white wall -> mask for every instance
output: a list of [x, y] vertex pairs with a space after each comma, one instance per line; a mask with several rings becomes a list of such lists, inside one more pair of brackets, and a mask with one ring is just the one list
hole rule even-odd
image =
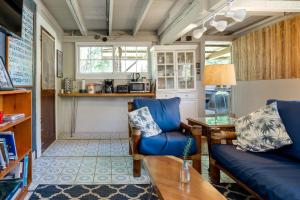
[[[36, 129], [37, 156], [38, 158], [41, 154], [41, 100], [40, 96], [41, 84], [41, 43], [40, 39], [41, 33], [41, 27], [44, 27], [54, 38], [55, 36], [55, 52], [56, 50], [57, 49], [62, 50], [62, 40], [63, 32], [62, 30], [46, 8], [45, 7], [40, 0], [35, 0], [36, 6], [37, 4], [36, 25], [36, 96], [36, 101], [37, 105], [36, 112]], [[60, 88], [60, 81], [56, 79], [57, 83], [55, 88]], [[55, 66], [53, 66], [55, 69], [55, 75], [56, 73], [56, 59], [55, 62]], [[55, 53], [55, 60], [56, 58], [56, 51]], [[58, 103], [56, 98], [56, 105]], [[57, 114], [57, 110], [56, 108], [56, 112]]]
[[286, 79], [284, 80], [272, 80], [250, 81], [238, 81], [236, 86], [234, 86], [233, 91], [233, 112], [240, 116], [250, 113], [261, 107], [265, 105], [266, 100], [270, 99], [293, 100], [300, 100], [300, 79]]

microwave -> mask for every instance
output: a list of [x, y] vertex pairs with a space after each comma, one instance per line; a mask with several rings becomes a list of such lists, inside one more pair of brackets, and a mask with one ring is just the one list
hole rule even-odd
[[151, 85], [149, 81], [145, 82], [130, 82], [129, 85], [129, 90], [131, 93], [146, 92], [150, 92]]

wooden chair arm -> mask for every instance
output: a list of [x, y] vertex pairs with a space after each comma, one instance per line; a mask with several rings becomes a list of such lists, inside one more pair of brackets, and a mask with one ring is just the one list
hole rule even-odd
[[130, 127], [131, 129], [131, 139], [130, 137], [131, 143], [130, 141], [131, 145], [130, 144], [132, 151], [133, 154], [138, 154], [138, 148], [140, 143], [141, 137], [141, 131], [138, 129], [134, 127]]
[[235, 140], [236, 140], [237, 136], [236, 132], [228, 131], [220, 131], [222, 132], [217, 132], [212, 134], [211, 137], [212, 143], [215, 144], [232, 144], [232, 141]]
[[201, 128], [200, 126], [191, 126], [183, 122], [181, 122], [180, 127], [180, 128], [183, 134], [184, 133], [188, 132], [190, 133], [194, 136], [197, 146], [197, 154], [201, 155], [201, 147], [202, 143], [201, 142], [202, 133]]
[[187, 131], [193, 134], [194, 136], [199, 135], [201, 136], [201, 127], [199, 126], [192, 126], [187, 124], [183, 122], [181, 122], [180, 127], [180, 129], [183, 133]]

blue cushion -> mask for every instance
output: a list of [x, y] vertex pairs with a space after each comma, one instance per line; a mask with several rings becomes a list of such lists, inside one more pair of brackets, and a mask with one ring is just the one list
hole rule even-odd
[[300, 200], [300, 195], [299, 185], [300, 181], [300, 163], [295, 160], [286, 158], [273, 152], [258, 153], [246, 152], [237, 150], [233, 145], [212, 145], [212, 156], [220, 165], [258, 194], [264, 199], [281, 200], [285, 199], [292, 200]]
[[300, 115], [300, 101], [287, 101], [273, 100], [269, 100], [268, 99], [267, 104], [269, 104], [275, 101], [277, 102], [277, 105], [278, 111], [283, 123], [285, 126], [286, 130], [290, 137], [294, 144], [281, 148], [278, 152], [286, 156], [292, 157], [300, 160], [300, 119], [299, 121]]
[[179, 129], [181, 120], [180, 119], [180, 112], [179, 110], [180, 98], [176, 97], [177, 98], [165, 99], [134, 99], [133, 104], [134, 109], [139, 109], [146, 106], [150, 111], [151, 114], [154, 120], [162, 130], [164, 132], [174, 131]]
[[140, 142], [139, 151], [141, 153], [145, 155], [171, 155], [179, 157], [184, 155], [183, 154], [184, 148], [188, 141], [188, 138], [191, 137], [193, 138], [192, 145], [190, 151], [190, 155], [196, 153], [197, 151], [197, 146], [194, 138], [189, 134], [183, 134], [177, 131], [173, 131], [175, 132], [170, 132], [166, 133], [164, 132], [156, 136], [148, 137], [142, 137]]

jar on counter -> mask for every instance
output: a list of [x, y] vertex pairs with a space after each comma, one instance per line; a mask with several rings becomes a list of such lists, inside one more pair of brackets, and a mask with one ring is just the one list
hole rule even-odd
[[91, 83], [87, 85], [87, 89], [89, 94], [95, 94], [96, 93], [95, 88], [96, 88], [94, 83]]

